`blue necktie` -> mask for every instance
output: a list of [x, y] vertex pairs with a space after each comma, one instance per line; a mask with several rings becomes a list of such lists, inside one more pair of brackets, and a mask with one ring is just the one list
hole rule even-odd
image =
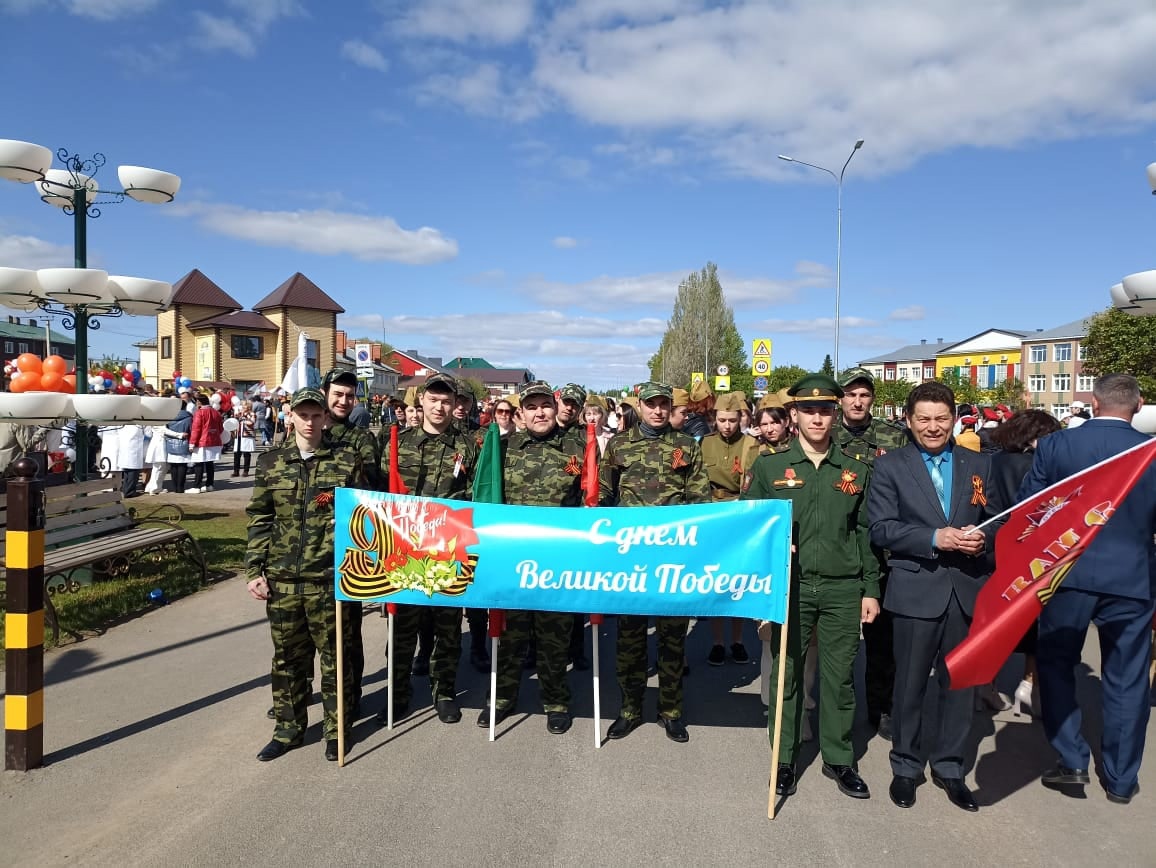
[[932, 483], [942, 508], [945, 516], [948, 514], [948, 507], [945, 489], [945, 483], [940, 466], [945, 456], [942, 454], [928, 456], [931, 463], [929, 470]]

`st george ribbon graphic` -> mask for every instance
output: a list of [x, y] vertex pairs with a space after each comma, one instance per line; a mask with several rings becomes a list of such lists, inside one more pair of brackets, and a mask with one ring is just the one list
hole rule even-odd
[[466, 502], [338, 488], [336, 497], [335, 586], [338, 600], [422, 605], [454, 605], [488, 609], [752, 618], [784, 623], [789, 589], [791, 509], [790, 501], [742, 501], [683, 506], [565, 509]]

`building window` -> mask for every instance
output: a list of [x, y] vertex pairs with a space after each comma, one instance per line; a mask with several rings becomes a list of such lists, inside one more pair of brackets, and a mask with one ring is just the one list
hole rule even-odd
[[1063, 373], [1065, 374], [1054, 374], [1052, 377], [1052, 392], [1068, 392], [1071, 388], [1071, 374]]
[[1051, 404], [1051, 412], [1054, 417], [1061, 420], [1070, 414], [1070, 405], [1066, 403]]
[[1070, 362], [1072, 359], [1072, 343], [1058, 343], [1053, 345], [1053, 362]]
[[895, 373], [896, 373], [894, 368], [887, 368], [885, 371], [885, 380], [890, 381], [895, 381]]
[[14, 351], [14, 341], [5, 340], [4, 345], [4, 352], [7, 354], [12, 354]]
[[320, 341], [307, 339], [306, 342], [306, 353], [307, 373], [309, 385], [315, 387], [319, 387], [321, 382], [320, 365]]
[[898, 369], [898, 375], [900, 380], [908, 380], [908, 367], [902, 367]]
[[1033, 393], [1040, 393], [1046, 391], [1046, 375], [1039, 374], [1039, 375], [1034, 374], [1029, 376], [1029, 391]]
[[17, 345], [17, 351], [22, 354], [29, 352], [29, 344], [26, 342], [19, 342]]
[[1082, 343], [1077, 344], [1077, 359], [1080, 361], [1084, 361], [1086, 358], [1086, 346]]
[[926, 380], [931, 380], [935, 378], [935, 366], [925, 366], [923, 369], [923, 378]]
[[161, 358], [167, 359], [172, 358], [172, 336], [166, 336], [161, 338]]
[[1032, 363], [1042, 363], [1046, 361], [1046, 345], [1032, 345], [1030, 348], [1030, 356], [1029, 361]]
[[263, 338], [259, 336], [243, 335], [232, 335], [231, 340], [232, 357], [240, 359], [261, 359], [263, 355]]
[[879, 379], [883, 377], [884, 368], [880, 367], [875, 367], [872, 372], [874, 378]]
[[1092, 391], [1094, 384], [1095, 376], [1084, 374], [1080, 374], [1077, 379], [1077, 391], [1084, 392], [1088, 392]]

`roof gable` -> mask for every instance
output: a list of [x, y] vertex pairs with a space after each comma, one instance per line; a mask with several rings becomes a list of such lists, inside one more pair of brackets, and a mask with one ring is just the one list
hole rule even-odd
[[445, 367], [451, 369], [494, 369], [493, 365], [483, 358], [477, 357], [458, 357], [445, 364]]
[[195, 305], [220, 308], [226, 310], [240, 310], [243, 306], [229, 295], [198, 269], [193, 269], [173, 286], [172, 304]]
[[903, 346], [889, 353], [859, 361], [861, 365], [930, 360], [934, 359], [936, 354], [952, 344], [938, 341], [934, 343], [922, 343]]
[[1034, 333], [1026, 330], [1018, 330], [996, 329], [992, 328], [954, 344], [937, 348], [936, 355], [971, 353], [998, 350], [1013, 350], [1018, 351], [1024, 340]]
[[1095, 314], [1091, 314], [1084, 318], [1043, 331], [1030, 334], [1024, 339], [1024, 343], [1066, 338], [1077, 339], [1087, 337], [1090, 321]]
[[248, 330], [277, 332], [279, 328], [261, 314], [251, 311], [233, 311], [207, 318], [188, 324], [189, 331], [196, 331], [204, 328], [217, 327]]
[[301, 273], [297, 272], [264, 298], [253, 306], [254, 310], [259, 311], [279, 307], [288, 307], [344, 313], [345, 309], [330, 297], [308, 278]]

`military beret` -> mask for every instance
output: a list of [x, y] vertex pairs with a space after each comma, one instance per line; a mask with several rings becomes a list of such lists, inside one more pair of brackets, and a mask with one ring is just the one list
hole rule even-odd
[[845, 389], [850, 387], [852, 383], [862, 381], [874, 393], [875, 385], [873, 375], [867, 370], [861, 367], [848, 369], [838, 383]]
[[837, 403], [843, 396], [843, 390], [833, 378], [821, 373], [806, 375], [790, 388], [789, 393], [797, 403]]
[[580, 406], [585, 404], [587, 396], [587, 392], [582, 386], [572, 383], [570, 383], [561, 388], [560, 399], [564, 401], [571, 400], [575, 402]]
[[988, 407], [982, 408], [982, 414], [986, 422], [987, 421], [999, 421], [999, 416], [995, 409]]
[[687, 390], [679, 388], [673, 388], [672, 393], [672, 407], [686, 407], [689, 403], [689, 393]]
[[429, 391], [431, 390], [456, 394], [458, 393], [458, 384], [454, 377], [447, 374], [439, 373], [434, 373], [428, 377], [424, 385], [424, 391]]
[[294, 392], [290, 400], [290, 408], [295, 409], [300, 405], [306, 403], [315, 403], [323, 409], [327, 408], [327, 404], [324, 396], [321, 391], [315, 388], [303, 388]]
[[638, 396], [639, 400], [645, 400], [656, 397], [664, 397], [668, 399], [673, 399], [672, 388], [665, 384], [652, 381], [648, 381], [639, 385], [638, 390]]
[[689, 398], [691, 403], [697, 403], [703, 401], [712, 396], [713, 393], [704, 381], [696, 381], [692, 386], [689, 393]]
[[978, 421], [976, 417], [968, 415], [970, 416], [964, 416], [959, 419], [961, 424], [966, 426], [970, 425], [972, 426], [976, 425]]
[[746, 406], [745, 399], [742, 393], [724, 393], [716, 399], [715, 408], [716, 411], [732, 412], [741, 412]]
[[554, 399], [554, 390], [547, 382], [538, 380], [528, 383], [523, 387], [519, 393], [519, 405], [528, 398], [535, 396], [545, 396]]
[[603, 396], [595, 394], [589, 394], [586, 399], [585, 406], [592, 406], [600, 408], [604, 411], [608, 411], [608, 405], [605, 398]]

